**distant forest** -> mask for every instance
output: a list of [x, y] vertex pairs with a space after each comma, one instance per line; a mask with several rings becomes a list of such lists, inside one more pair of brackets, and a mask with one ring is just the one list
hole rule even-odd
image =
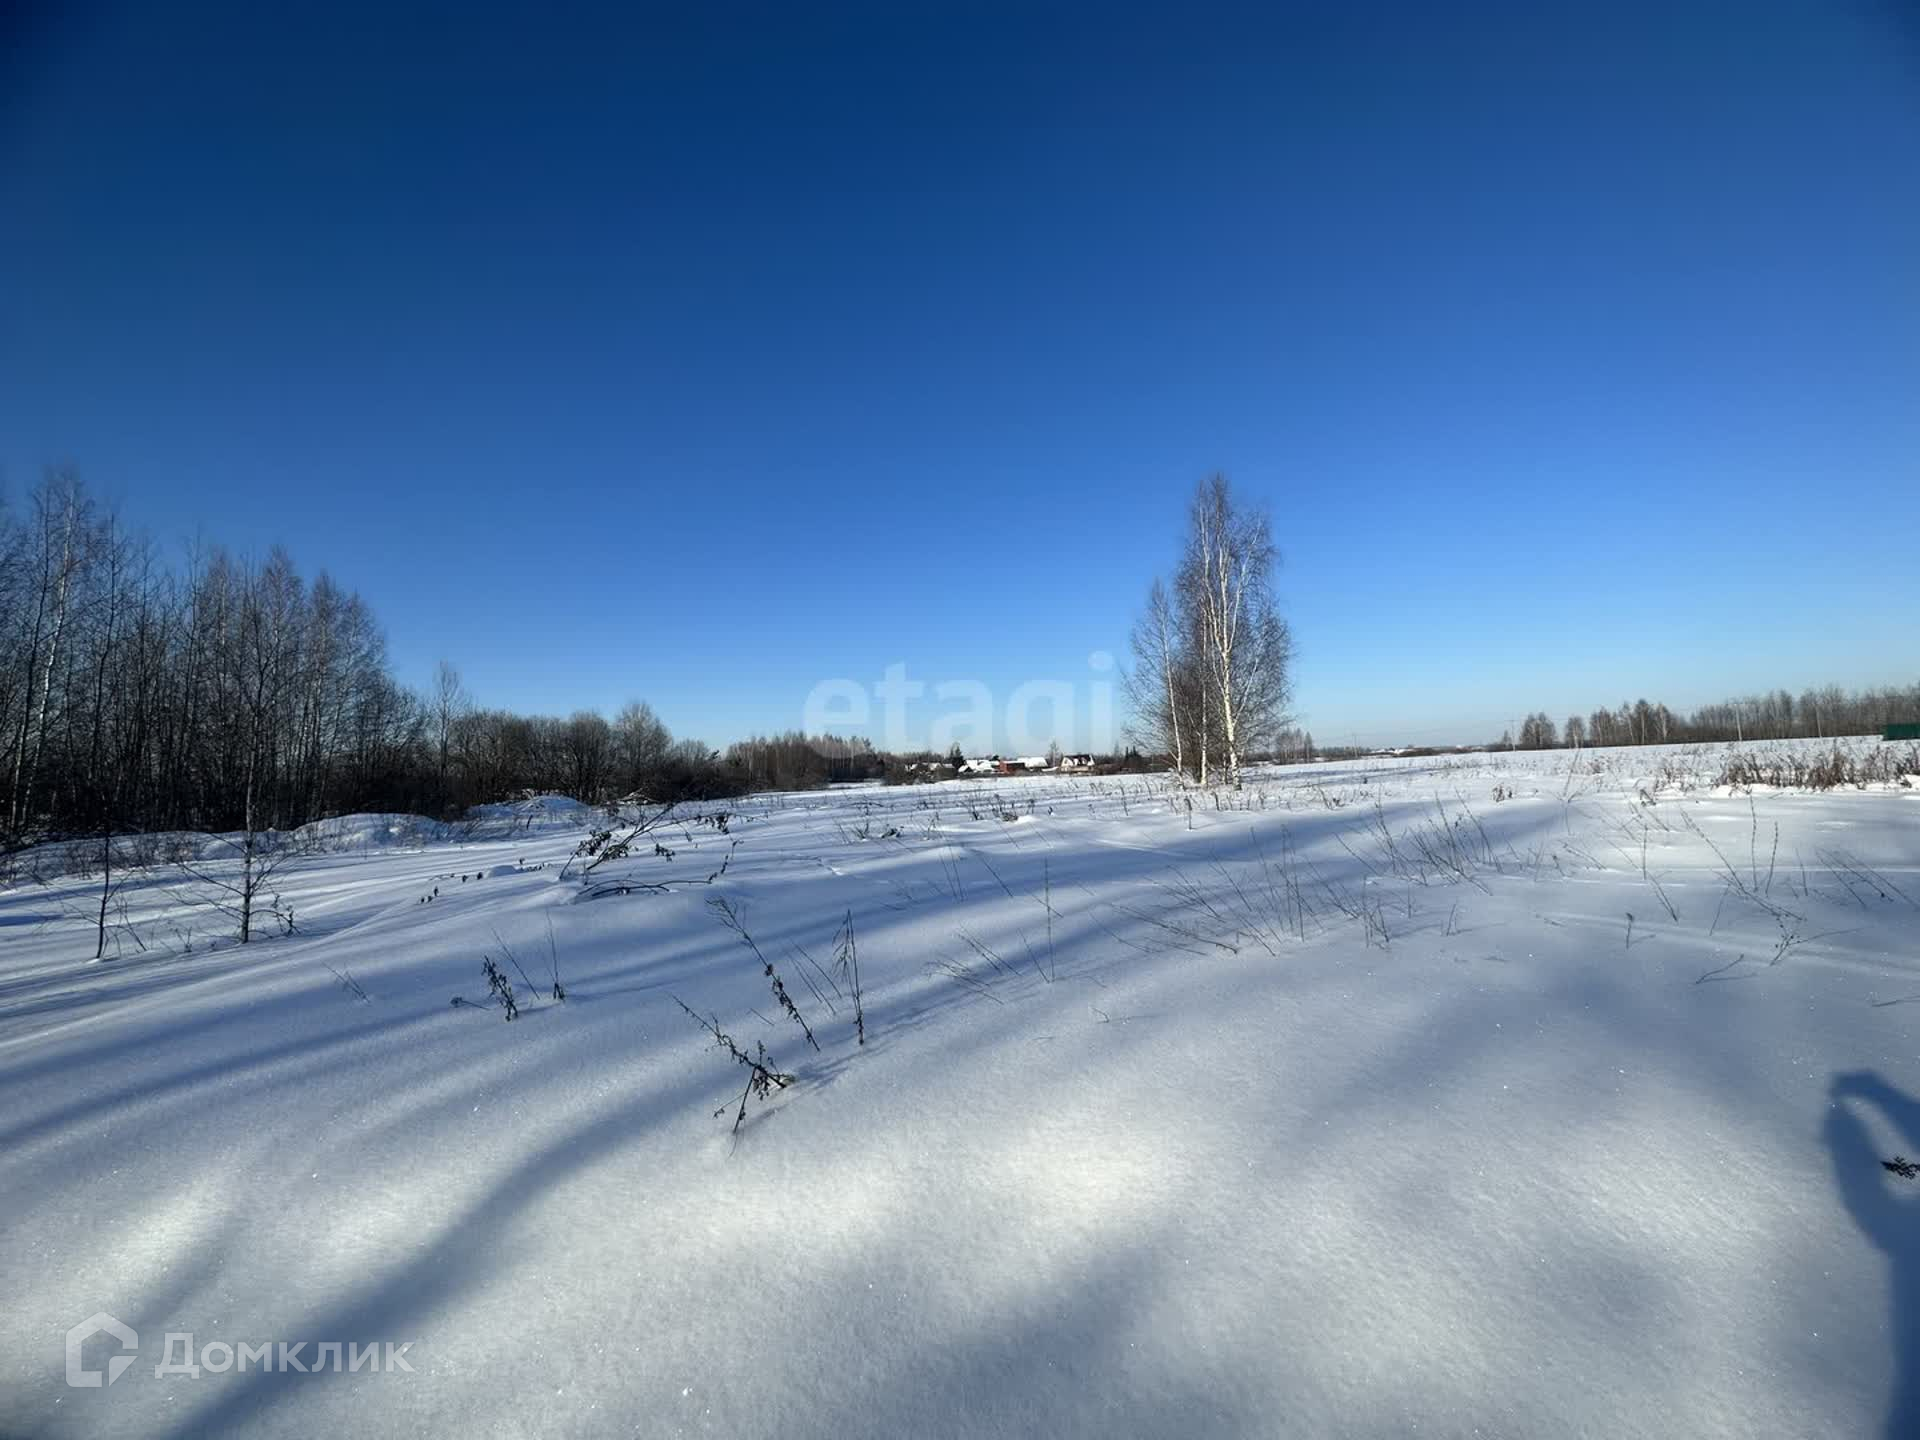
[[43, 838], [141, 830], [274, 830], [354, 811], [455, 815], [474, 803], [550, 791], [594, 802], [638, 792], [656, 800], [729, 795], [751, 788], [796, 788], [881, 775], [886, 765], [866, 740], [790, 735], [745, 741], [720, 754], [699, 740], [674, 737], [647, 705], [636, 700], [611, 720], [587, 710], [565, 717], [520, 715], [474, 706], [453, 668], [443, 664], [428, 693], [411, 691], [395, 680], [381, 629], [366, 602], [322, 574], [306, 580], [281, 548], [256, 563], [208, 546], [169, 567], [149, 540], [97, 505], [71, 470], [50, 473], [20, 507], [0, 507], [0, 847]]
[[[364, 600], [321, 574], [306, 580], [280, 548], [254, 562], [209, 545], [175, 566], [91, 498], [72, 471], [55, 470], [17, 507], [0, 502], [0, 848], [44, 838], [148, 830], [275, 830], [355, 810], [455, 816], [472, 804], [549, 791], [595, 802], [637, 794], [659, 801], [883, 778], [937, 778], [939, 767], [912, 769], [863, 740], [788, 734], [747, 739], [718, 752], [697, 739], [675, 738], [645, 702], [630, 703], [611, 719], [590, 711], [550, 717], [476, 707], [449, 664], [423, 694], [396, 681], [381, 628]], [[1850, 693], [1835, 688], [1766, 695], [1704, 707], [1683, 718], [1644, 700], [1556, 723], [1541, 712], [1499, 743], [1528, 748], [1871, 733], [1889, 721], [1920, 718], [1920, 686]], [[1285, 760], [1315, 753], [1310, 737], [1289, 735], [1270, 753]]]
[[1704, 705], [1683, 716], [1642, 698], [1614, 709], [1596, 708], [1587, 715], [1571, 715], [1559, 726], [1547, 712], [1536, 712], [1524, 719], [1517, 734], [1506, 732], [1497, 743], [1499, 748], [1539, 749], [1853, 736], [1877, 733], [1890, 723], [1920, 721], [1920, 683], [1908, 686], [1846, 691], [1834, 686], [1804, 690], [1797, 698], [1786, 689]]

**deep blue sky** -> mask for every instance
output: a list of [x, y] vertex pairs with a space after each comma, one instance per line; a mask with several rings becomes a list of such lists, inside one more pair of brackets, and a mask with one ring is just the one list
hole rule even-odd
[[1212, 468], [1273, 506], [1298, 654], [1298, 708], [1319, 739], [1483, 738], [1534, 706], [1564, 713], [1645, 693], [1679, 707], [1757, 686], [1911, 680], [1920, 654], [1920, 22], [1904, 2], [1074, 7], [1038, 3], [624, 7], [68, 3], [0, 19], [0, 464], [16, 499], [47, 460], [70, 459], [131, 517], [172, 541], [197, 533], [257, 553], [276, 540], [371, 598], [410, 682], [452, 657], [482, 702], [555, 711], [649, 697], [676, 731], [714, 740], [795, 724], [813, 683], [905, 662], [912, 678], [1087, 683], [1090, 652], [1119, 651], [1150, 576], [1169, 565], [1187, 491]]

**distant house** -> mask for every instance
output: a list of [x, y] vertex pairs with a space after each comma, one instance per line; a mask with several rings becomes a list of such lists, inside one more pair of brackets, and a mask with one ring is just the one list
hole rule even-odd
[[[1027, 756], [1007, 757], [996, 755], [963, 760], [956, 773], [963, 775], [978, 775], [989, 774], [1002, 776], [1019, 775], [1051, 771], [1055, 769], [1047, 756]], [[1061, 755], [1057, 769], [1061, 772], [1092, 769], [1095, 758], [1090, 754]]]
[[1044, 771], [1049, 768], [1046, 756], [1027, 756], [1007, 758], [996, 757], [997, 773], [1001, 775], [1013, 775]]

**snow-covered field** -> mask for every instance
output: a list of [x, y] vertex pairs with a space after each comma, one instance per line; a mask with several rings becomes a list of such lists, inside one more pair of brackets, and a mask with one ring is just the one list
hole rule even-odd
[[[5, 1436], [1140, 1435], [1856, 1436], [1920, 1428], [1920, 1187], [1880, 1161], [1920, 1153], [1920, 789], [1715, 789], [1727, 747], [1352, 762], [1260, 772], [1243, 793], [1179, 792], [1163, 778], [1018, 780], [761, 797], [683, 811], [583, 884], [574, 852], [596, 816], [555, 804], [459, 833], [390, 816], [339, 824], [334, 848], [274, 877], [298, 931], [235, 947], [179, 869], [159, 864], [128, 883], [107, 962], [92, 963], [98, 878], [20, 879], [0, 893], [0, 1424]], [[747, 1076], [675, 1003], [681, 1000], [796, 1080], [732, 1124]], [[94, 1373], [131, 1352], [113, 1384], [68, 1386], [66, 1332], [101, 1311], [138, 1331], [134, 1350], [101, 1333], [77, 1354]], [[713, 901], [727, 901], [819, 1040], [813, 1050]], [[850, 916], [864, 991], [865, 1046], [833, 951]], [[483, 957], [502, 962], [523, 1012], [512, 1025], [487, 1003]]]

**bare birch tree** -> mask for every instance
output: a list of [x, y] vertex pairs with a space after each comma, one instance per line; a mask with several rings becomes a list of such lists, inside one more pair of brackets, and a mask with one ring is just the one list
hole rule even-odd
[[1228, 781], [1237, 788], [1242, 782], [1242, 758], [1247, 750], [1272, 737], [1284, 723], [1290, 690], [1291, 637], [1275, 606], [1270, 583], [1277, 556], [1266, 511], [1238, 505], [1224, 476], [1216, 474], [1198, 486], [1190, 510], [1188, 540], [1177, 587], [1195, 622], [1200, 666], [1209, 707], [1217, 718]]
[[1275, 742], [1286, 721], [1290, 695], [1291, 635], [1273, 600], [1271, 578], [1277, 557], [1265, 511], [1238, 506], [1224, 477], [1216, 476], [1198, 486], [1190, 509], [1187, 541], [1171, 590], [1156, 579], [1132, 638], [1136, 665], [1127, 680], [1136, 738], [1151, 749], [1173, 756], [1177, 770], [1206, 785], [1217, 767], [1224, 767], [1231, 783], [1239, 786], [1244, 755]]
[[1183, 648], [1179, 641], [1180, 624], [1164, 583], [1157, 577], [1150, 588], [1146, 612], [1134, 625], [1131, 640], [1136, 665], [1126, 676], [1126, 693], [1135, 717], [1135, 741], [1153, 752], [1171, 754], [1178, 772], [1185, 774], [1187, 761], [1178, 692]]
[[436, 781], [443, 797], [449, 792], [449, 768], [457, 732], [472, 708], [471, 699], [463, 684], [457, 668], [443, 658], [437, 666], [431, 706], [432, 723], [437, 750]]

